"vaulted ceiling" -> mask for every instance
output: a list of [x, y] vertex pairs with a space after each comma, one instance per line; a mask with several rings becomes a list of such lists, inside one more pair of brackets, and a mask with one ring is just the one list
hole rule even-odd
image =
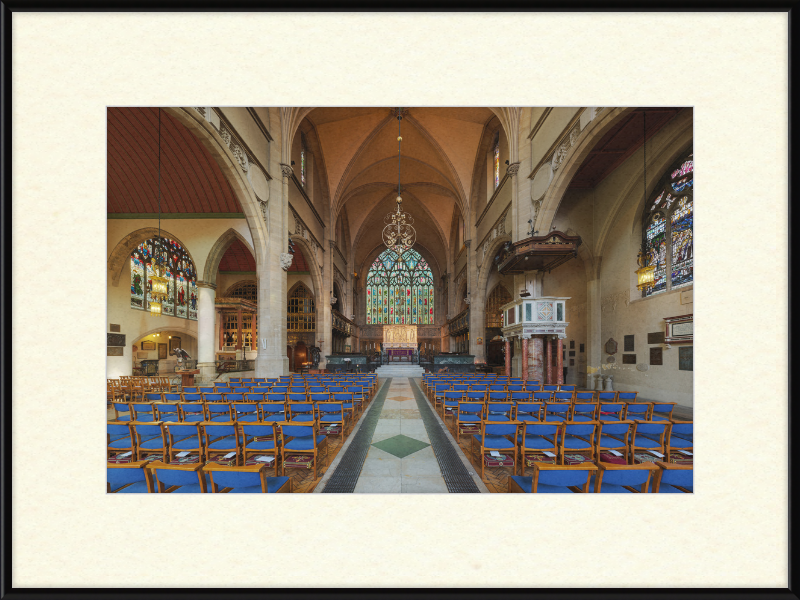
[[107, 193], [107, 212], [113, 214], [136, 213], [154, 214], [158, 212], [159, 174], [159, 115], [161, 120], [161, 212], [165, 214], [180, 213], [241, 213], [241, 208], [220, 167], [199, 139], [165, 110], [156, 108], [107, 108], [108, 164]]
[[228, 248], [220, 261], [219, 268], [219, 272], [255, 272], [256, 268], [255, 259], [245, 244], [240, 239], [235, 239]]
[[470, 196], [479, 144], [485, 125], [495, 115], [487, 108], [408, 108], [402, 120], [402, 157], [398, 165], [398, 121], [393, 108], [315, 108], [306, 117], [318, 137], [323, 155], [329, 193], [335, 215], [346, 208], [350, 230], [350, 238], [355, 245], [356, 264], [362, 263], [373, 249], [381, 243], [384, 216], [394, 209], [399, 175], [403, 190], [403, 209], [414, 217], [418, 241], [444, 263], [454, 211], [463, 212]]

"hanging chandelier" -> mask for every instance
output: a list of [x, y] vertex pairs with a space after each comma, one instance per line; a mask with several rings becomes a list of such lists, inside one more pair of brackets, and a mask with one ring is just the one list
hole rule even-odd
[[382, 237], [385, 245], [400, 255], [413, 246], [416, 240], [416, 232], [413, 226], [414, 220], [412, 216], [402, 210], [401, 161], [401, 147], [402, 143], [401, 128], [403, 110], [401, 106], [397, 111], [398, 127], [398, 184], [395, 211], [388, 213], [384, 219], [385, 224]]
[[[635, 271], [637, 278], [637, 289], [644, 291], [654, 286], [655, 279], [654, 275], [655, 271], [655, 266], [646, 264], [648, 261], [646, 253], [645, 243], [643, 238], [642, 246], [637, 258], [637, 262], [640, 268]], [[644, 136], [643, 140], [644, 174], [643, 178], [644, 184], [644, 201], [646, 206], [647, 196], [646, 165], [646, 110], [643, 114], [643, 124]]]
[[160, 179], [161, 165], [160, 159], [161, 153], [161, 110], [159, 107], [158, 112], [158, 236], [155, 241], [152, 262], [153, 275], [150, 279], [150, 312], [151, 316], [161, 316], [162, 312], [162, 304], [168, 299], [168, 280], [164, 277], [165, 269], [161, 263], [164, 250], [161, 246], [160, 221], [160, 189], [161, 177]]

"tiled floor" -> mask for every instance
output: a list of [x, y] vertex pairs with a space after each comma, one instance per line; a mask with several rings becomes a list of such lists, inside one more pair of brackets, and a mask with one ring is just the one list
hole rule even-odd
[[393, 378], [372, 438], [371, 444], [355, 489], [353, 493], [447, 493], [447, 489], [418, 409], [409, 380], [404, 378]]

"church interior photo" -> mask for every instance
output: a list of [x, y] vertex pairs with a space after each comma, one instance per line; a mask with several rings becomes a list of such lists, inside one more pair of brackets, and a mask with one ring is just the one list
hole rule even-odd
[[107, 112], [107, 492], [112, 493], [693, 493], [693, 109], [689, 107], [223, 107], [108, 107]]

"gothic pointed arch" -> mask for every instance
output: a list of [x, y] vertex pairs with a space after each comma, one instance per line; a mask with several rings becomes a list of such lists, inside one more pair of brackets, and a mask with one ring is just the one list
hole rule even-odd
[[233, 228], [230, 228], [218, 238], [210, 249], [206, 258], [203, 273], [203, 280], [207, 283], [216, 284], [216, 279], [220, 263], [225, 253], [235, 240], [239, 240], [250, 252], [256, 259], [256, 265], [258, 265], [258, 260], [255, 252], [252, 246], [240, 232]]

